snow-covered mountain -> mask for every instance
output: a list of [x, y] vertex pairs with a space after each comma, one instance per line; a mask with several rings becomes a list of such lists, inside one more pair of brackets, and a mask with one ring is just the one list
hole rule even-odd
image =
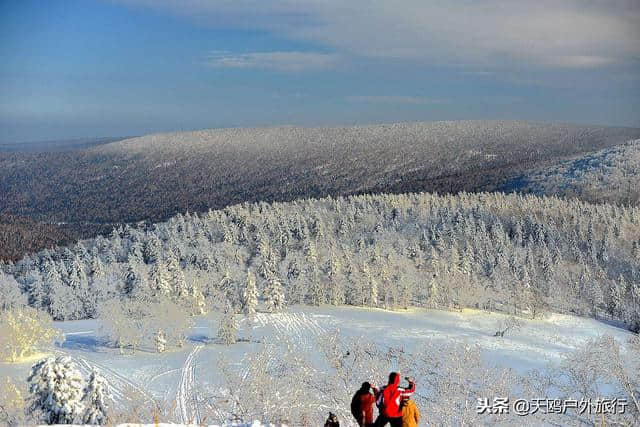
[[[307, 128], [285, 127], [242, 129], [221, 129], [150, 135], [65, 153], [0, 153], [0, 214], [7, 213], [55, 224], [68, 236], [92, 236], [99, 232], [108, 233], [114, 224], [144, 220], [161, 221], [179, 212], [201, 212], [247, 201], [287, 201], [301, 198], [384, 192], [430, 191], [439, 193], [482, 190], [490, 191], [508, 178], [526, 173], [533, 168], [554, 164], [566, 158], [613, 146], [640, 137], [640, 130], [510, 121], [459, 121], [410, 123], [332, 128]], [[9, 241], [13, 246], [31, 238], [18, 231]], [[23, 254], [30, 246], [23, 243], [13, 254]]]

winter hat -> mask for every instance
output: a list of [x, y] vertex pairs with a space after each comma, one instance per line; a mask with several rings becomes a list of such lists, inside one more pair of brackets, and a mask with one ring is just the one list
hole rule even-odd
[[397, 379], [398, 377], [399, 379], [399, 373], [395, 372], [391, 372], [389, 375], [389, 379], [388, 384], [392, 384], [396, 383]]

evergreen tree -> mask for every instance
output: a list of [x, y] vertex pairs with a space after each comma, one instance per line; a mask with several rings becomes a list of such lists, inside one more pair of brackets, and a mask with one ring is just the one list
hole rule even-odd
[[85, 387], [82, 402], [84, 406], [84, 410], [82, 418], [82, 422], [86, 424], [97, 425], [103, 425], [108, 423], [109, 417], [108, 418], [109, 408], [113, 401], [113, 397], [110, 393], [107, 382], [100, 374], [93, 370], [90, 375], [87, 386]]
[[636, 262], [640, 262], [640, 241], [634, 241], [632, 244], [632, 257]]
[[44, 280], [39, 273], [34, 271], [31, 277], [30, 282], [28, 288], [29, 301], [29, 305], [37, 309], [47, 310], [49, 304], [49, 300], [48, 296], [50, 292], [49, 292], [48, 288], [44, 282]]
[[246, 316], [252, 316], [256, 313], [256, 309], [258, 302], [257, 295], [256, 280], [254, 275], [251, 271], [247, 271], [247, 283], [243, 295], [243, 310]]
[[149, 264], [153, 263], [157, 263], [160, 259], [161, 250], [162, 246], [161, 242], [155, 234], [151, 234], [148, 240], [144, 243], [143, 248], [143, 256], [145, 263]]
[[230, 345], [236, 343], [237, 339], [237, 335], [238, 327], [236, 320], [236, 316], [235, 312], [233, 308], [229, 302], [227, 302], [220, 323], [217, 336], [221, 343], [226, 345]]
[[51, 424], [72, 424], [83, 411], [82, 397], [83, 387], [83, 379], [74, 362], [67, 356], [57, 356], [44, 359], [33, 365], [28, 379], [31, 401], [30, 410], [35, 414], [39, 414], [44, 422]]
[[169, 280], [169, 285], [173, 296], [178, 300], [185, 295], [186, 295], [187, 291], [186, 283], [184, 274], [177, 257], [172, 253], [168, 258], [166, 263]]
[[268, 312], [273, 312], [280, 311], [285, 305], [284, 289], [281, 283], [275, 274], [271, 274], [267, 281], [266, 286], [263, 293], [263, 297], [265, 302], [265, 307]]
[[340, 305], [345, 303], [345, 299], [344, 276], [342, 272], [342, 263], [338, 257], [334, 254], [332, 254], [329, 260], [329, 262], [327, 274], [330, 285], [330, 303], [333, 305]]
[[610, 315], [614, 316], [620, 313], [622, 305], [622, 297], [621, 290], [618, 283], [615, 282], [610, 285], [609, 290], [609, 297], [607, 307], [607, 311]]
[[370, 307], [377, 307], [379, 301], [378, 290], [378, 286], [376, 281], [373, 277], [368, 267], [365, 265], [363, 268], [363, 274], [366, 286], [368, 293], [367, 298], [367, 302]]
[[170, 295], [171, 291], [170, 282], [170, 278], [165, 266], [165, 263], [161, 260], [157, 260], [153, 265], [150, 274], [150, 284], [153, 296], [156, 297], [166, 297]]
[[104, 266], [102, 262], [97, 254], [93, 254], [91, 257], [90, 264], [90, 275], [94, 278], [98, 277], [102, 277], [104, 274]]
[[323, 285], [321, 281], [320, 273], [317, 264], [311, 264], [307, 270], [305, 276], [307, 280], [308, 284], [308, 300], [309, 304], [314, 306], [318, 306], [325, 303], [325, 298]]
[[141, 270], [141, 266], [137, 259], [138, 258], [133, 257], [130, 255], [126, 266], [126, 270], [124, 278], [124, 285], [122, 289], [122, 294], [129, 296], [137, 295], [142, 296], [142, 290], [144, 283], [143, 274]]
[[205, 314], [206, 310], [206, 301], [204, 295], [200, 289], [200, 287], [194, 283], [192, 283], [189, 292], [191, 303], [192, 315], [200, 315]]
[[160, 330], [159, 330], [155, 333], [154, 338], [154, 342], [156, 347], [156, 351], [159, 353], [164, 352], [166, 347], [166, 343], [167, 343], [164, 331]]

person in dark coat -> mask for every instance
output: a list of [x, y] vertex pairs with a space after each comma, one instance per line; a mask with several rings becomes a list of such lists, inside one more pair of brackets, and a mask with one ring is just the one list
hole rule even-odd
[[354, 395], [351, 402], [351, 412], [360, 427], [370, 427], [374, 425], [374, 405], [377, 397], [378, 389], [370, 384], [369, 382], [364, 382], [359, 390]]
[[329, 416], [324, 425], [324, 427], [340, 427], [340, 424], [336, 415], [330, 412], [329, 415]]

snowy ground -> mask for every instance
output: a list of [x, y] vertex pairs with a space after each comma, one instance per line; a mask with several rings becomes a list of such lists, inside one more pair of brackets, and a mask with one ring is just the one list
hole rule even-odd
[[[253, 325], [243, 321], [239, 336], [249, 340], [230, 346], [210, 343], [207, 337], [215, 336], [218, 320], [216, 315], [204, 316], [197, 319], [186, 345], [181, 349], [158, 354], [147, 348], [133, 356], [128, 349], [123, 356], [116, 350], [100, 345], [98, 321], [92, 320], [57, 322], [56, 326], [65, 333], [66, 341], [54, 351], [71, 355], [84, 371], [95, 368], [102, 372], [112, 387], [115, 398], [120, 400], [134, 391], [147, 398], [175, 403], [171, 422], [201, 421], [196, 402], [204, 396], [202, 390], [214, 388], [219, 378], [217, 374], [217, 362], [222, 358], [240, 364], [247, 353], [255, 351], [262, 343], [285, 337], [297, 344], [301, 351], [306, 351], [313, 357], [313, 343], [318, 336], [337, 329], [344, 335], [358, 337], [362, 336], [384, 346], [402, 346], [408, 352], [423, 352], [439, 342], [478, 344], [484, 349], [488, 361], [500, 366], [511, 367], [520, 372], [535, 368], [543, 368], [550, 361], [556, 361], [589, 339], [604, 334], [610, 334], [623, 343], [629, 336], [628, 332], [594, 320], [554, 314], [544, 320], [524, 320], [523, 328], [504, 338], [493, 337], [500, 315], [468, 310], [461, 313], [430, 310], [414, 310], [399, 312], [348, 307], [305, 307], [290, 307], [286, 312], [275, 314], [258, 313]], [[0, 378], [7, 377], [24, 381], [31, 363], [15, 364], [0, 363]], [[364, 379], [355, 378], [353, 386], [355, 390]], [[206, 402], [215, 407], [215, 402]]]

